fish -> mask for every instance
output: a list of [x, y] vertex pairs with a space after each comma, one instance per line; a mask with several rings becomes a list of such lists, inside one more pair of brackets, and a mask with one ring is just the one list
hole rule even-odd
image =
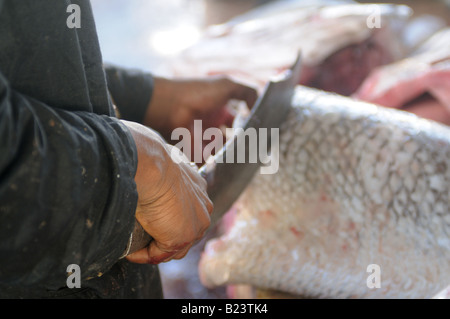
[[433, 295], [433, 299], [450, 299], [450, 286], [449, 286], [434, 296]]
[[352, 96], [357, 99], [389, 107], [404, 109], [426, 118], [450, 125], [450, 26], [439, 30], [406, 57], [387, 65], [380, 66], [372, 70], [366, 79]]
[[199, 41], [169, 61], [169, 68], [172, 75], [177, 77], [226, 75], [236, 80], [261, 89], [271, 77], [289, 68], [300, 50], [302, 54], [302, 75], [300, 84], [346, 95], [353, 94], [372, 69], [390, 63], [405, 55], [405, 45], [398, 39], [402, 29], [412, 14], [411, 8], [405, 5], [383, 4], [361, 4], [350, 1], [328, 1], [274, 2], [222, 24], [208, 27]]
[[430, 298], [450, 284], [450, 127], [422, 118], [410, 113], [299, 85], [292, 99], [292, 106], [287, 119], [280, 129], [279, 155], [280, 169], [274, 174], [256, 174], [229, 214], [226, 232], [207, 242], [201, 256], [198, 268], [201, 283], [209, 288], [231, 285], [242, 285], [311, 298]]
[[[403, 41], [403, 24], [408, 22], [413, 12], [408, 6], [389, 4], [366, 5], [350, 1], [279, 1], [261, 7], [221, 25], [208, 27], [201, 40], [167, 62], [172, 77], [182, 77], [223, 75], [262, 90], [269, 79], [287, 69], [301, 50], [303, 61], [302, 77], [290, 119], [284, 126], [281, 145], [285, 149], [280, 160], [280, 172], [273, 176], [258, 176], [214, 231], [210, 231], [183, 259], [160, 265], [165, 293], [169, 298], [227, 298], [235, 287], [244, 292], [242, 297], [255, 297], [254, 290], [269, 291], [269, 295], [342, 297], [401, 296], [430, 296], [438, 292], [438, 276], [446, 284], [450, 283], [444, 272], [448, 273], [448, 216], [442, 217], [446, 228], [437, 232], [414, 226], [414, 221], [423, 217], [401, 218], [410, 213], [419, 216], [417, 209], [423, 214], [438, 213], [429, 220], [438, 220], [449, 211], [448, 188], [435, 193], [443, 175], [448, 186], [448, 165], [444, 160], [434, 161], [434, 148], [440, 156], [448, 150], [448, 131], [432, 121], [421, 120], [402, 111], [387, 111], [372, 104], [354, 101], [353, 95], [373, 70], [405, 58], [410, 52], [410, 44]], [[417, 254], [417, 263], [404, 269], [405, 275], [395, 277], [399, 269], [392, 270], [391, 266], [399, 257], [390, 257], [397, 246], [399, 254]], [[254, 224], [272, 223], [271, 216], [283, 218], [285, 213], [287, 219], [301, 223], [282, 230], [280, 236], [274, 235], [280, 228], [250, 228]], [[371, 256], [380, 258], [370, 261], [370, 265], [379, 264], [381, 271], [381, 288], [368, 289], [367, 285], [369, 260]], [[379, 190], [382, 177], [377, 175], [384, 166], [398, 174], [384, 180], [391, 188]], [[333, 238], [327, 237], [338, 232], [345, 237], [346, 226], [349, 230], [348, 241], [333, 247]], [[379, 13], [381, 27], [370, 28], [367, 24], [369, 17]], [[371, 243], [380, 249], [392, 247], [390, 251], [378, 253], [366, 246], [359, 247], [359, 235], [365, 246]], [[423, 179], [408, 173], [408, 167], [401, 167], [402, 162], [415, 168], [410, 173], [427, 169]], [[309, 218], [316, 208], [328, 214], [316, 220]], [[445, 252], [430, 265], [425, 262], [440, 249]], [[327, 116], [339, 119], [338, 123], [327, 128]], [[352, 97], [347, 99], [317, 91], [324, 90]], [[389, 211], [378, 214], [384, 204], [383, 200], [389, 200]], [[315, 173], [323, 169], [330, 173], [320, 179]], [[428, 199], [417, 206], [410, 198]], [[298, 216], [301, 207], [307, 207], [309, 214]], [[287, 212], [285, 208], [299, 203], [300, 207]], [[387, 245], [393, 238], [401, 241], [393, 246]], [[414, 274], [413, 270], [419, 265], [427, 266]], [[346, 147], [357, 142], [360, 150]], [[414, 146], [424, 147], [425, 153], [414, 150]], [[422, 237], [416, 237], [409, 233], [417, 230]], [[306, 255], [302, 254], [309, 242], [311, 246]], [[239, 238], [246, 243], [239, 251]], [[405, 146], [401, 146], [399, 138], [404, 135]], [[332, 113], [319, 106], [323, 102]], [[354, 204], [359, 209], [345, 211]], [[413, 243], [426, 241], [413, 249]], [[435, 274], [436, 265], [444, 266]], [[428, 175], [434, 168], [437, 176]], [[380, 232], [390, 235], [378, 238]], [[274, 209], [261, 209], [265, 204]], [[406, 292], [397, 292], [403, 285]], [[400, 188], [393, 194], [393, 186]], [[234, 126], [239, 126], [239, 115]], [[375, 148], [371, 151], [367, 150], [368, 145]], [[302, 244], [295, 246], [296, 238]], [[390, 143], [391, 135], [397, 139]], [[370, 135], [365, 137], [362, 128]], [[409, 243], [402, 249], [402, 242]], [[435, 195], [438, 202], [432, 204]], [[303, 225], [302, 220], [311, 221]]]

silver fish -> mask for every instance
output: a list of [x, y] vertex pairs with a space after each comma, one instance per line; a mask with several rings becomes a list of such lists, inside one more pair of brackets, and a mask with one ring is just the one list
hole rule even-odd
[[[280, 131], [280, 169], [276, 174], [255, 176], [235, 206], [236, 213], [231, 228], [222, 236], [207, 243], [199, 264], [199, 273], [203, 284], [209, 287], [231, 284], [244, 284], [303, 296], [333, 298], [431, 298], [450, 283], [450, 128], [403, 111], [386, 108], [310, 88], [298, 86], [292, 101], [292, 111]], [[377, 265], [379, 286], [371, 285], [372, 267]]]
[[449, 286], [443, 290], [437, 294], [438, 295], [433, 296], [433, 299], [450, 299], [450, 286]]

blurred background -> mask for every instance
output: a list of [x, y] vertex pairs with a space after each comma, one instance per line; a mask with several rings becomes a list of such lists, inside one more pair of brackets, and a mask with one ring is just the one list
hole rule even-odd
[[113, 63], [128, 67], [135, 67], [161, 74], [166, 73], [162, 62], [169, 57], [177, 54], [200, 38], [202, 30], [210, 25], [223, 23], [233, 17], [266, 3], [272, 0], [91, 0], [96, 21], [100, 42], [105, 62]]
[[[125, 67], [142, 69], [161, 76], [171, 75], [170, 64], [181, 52], [201, 39], [203, 31], [210, 26], [224, 23], [259, 7], [270, 3], [281, 2], [300, 2], [304, 0], [91, 0], [95, 17], [104, 61]], [[200, 284], [197, 273], [197, 265], [202, 246], [206, 240], [205, 238], [200, 244], [193, 248], [186, 258], [180, 261], [172, 261], [160, 266], [163, 283], [165, 298], [227, 298], [226, 288], [207, 289]], [[407, 0], [403, 1], [391, 1], [390, 3], [409, 5], [414, 11], [415, 17], [423, 17], [411, 37], [417, 37], [428, 28], [438, 29], [446, 25], [450, 25], [450, 0]], [[358, 1], [362, 3], [371, 3], [376, 1]]]
[[[220, 24], [264, 4], [276, 2], [302, 2], [302, 0], [91, 0], [97, 25], [99, 39], [103, 54], [104, 61], [128, 67], [140, 68], [157, 74], [164, 75], [168, 73], [166, 61], [194, 43], [201, 37], [202, 30], [211, 25]], [[391, 1], [391, 3], [406, 4], [413, 8], [416, 14], [431, 14], [441, 17], [450, 23], [450, 0], [407, 0], [403, 1]], [[390, 3], [383, 1], [357, 1], [363, 3]]]

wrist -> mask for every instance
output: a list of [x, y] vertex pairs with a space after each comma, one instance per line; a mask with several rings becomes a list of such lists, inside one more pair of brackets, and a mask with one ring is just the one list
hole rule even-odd
[[176, 97], [178, 96], [174, 81], [164, 78], [158, 77], [154, 77], [153, 93], [145, 114], [144, 121], [144, 125], [151, 127], [164, 135], [167, 135], [168, 129], [171, 125], [171, 115], [173, 112], [173, 107], [179, 104]]

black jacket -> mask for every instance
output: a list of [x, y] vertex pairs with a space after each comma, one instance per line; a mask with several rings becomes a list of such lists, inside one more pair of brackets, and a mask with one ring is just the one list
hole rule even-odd
[[[119, 260], [125, 249], [134, 225], [137, 196], [134, 180], [137, 164], [136, 147], [127, 129], [114, 115], [108, 88], [123, 118], [140, 122], [151, 97], [152, 79], [148, 74], [124, 71], [118, 68], [108, 68], [105, 74], [89, 0], [72, 1], [68, 0], [0, 0], [0, 298], [86, 297], [123, 298], [146, 298], [161, 297], [161, 287], [157, 266], [131, 264], [124, 259]], [[80, 265], [82, 280], [80, 289], [66, 287], [67, 266], [73, 264]], [[66, 10], [72, 2], [81, 7], [81, 28], [69, 28], [66, 22], [71, 13]]]

